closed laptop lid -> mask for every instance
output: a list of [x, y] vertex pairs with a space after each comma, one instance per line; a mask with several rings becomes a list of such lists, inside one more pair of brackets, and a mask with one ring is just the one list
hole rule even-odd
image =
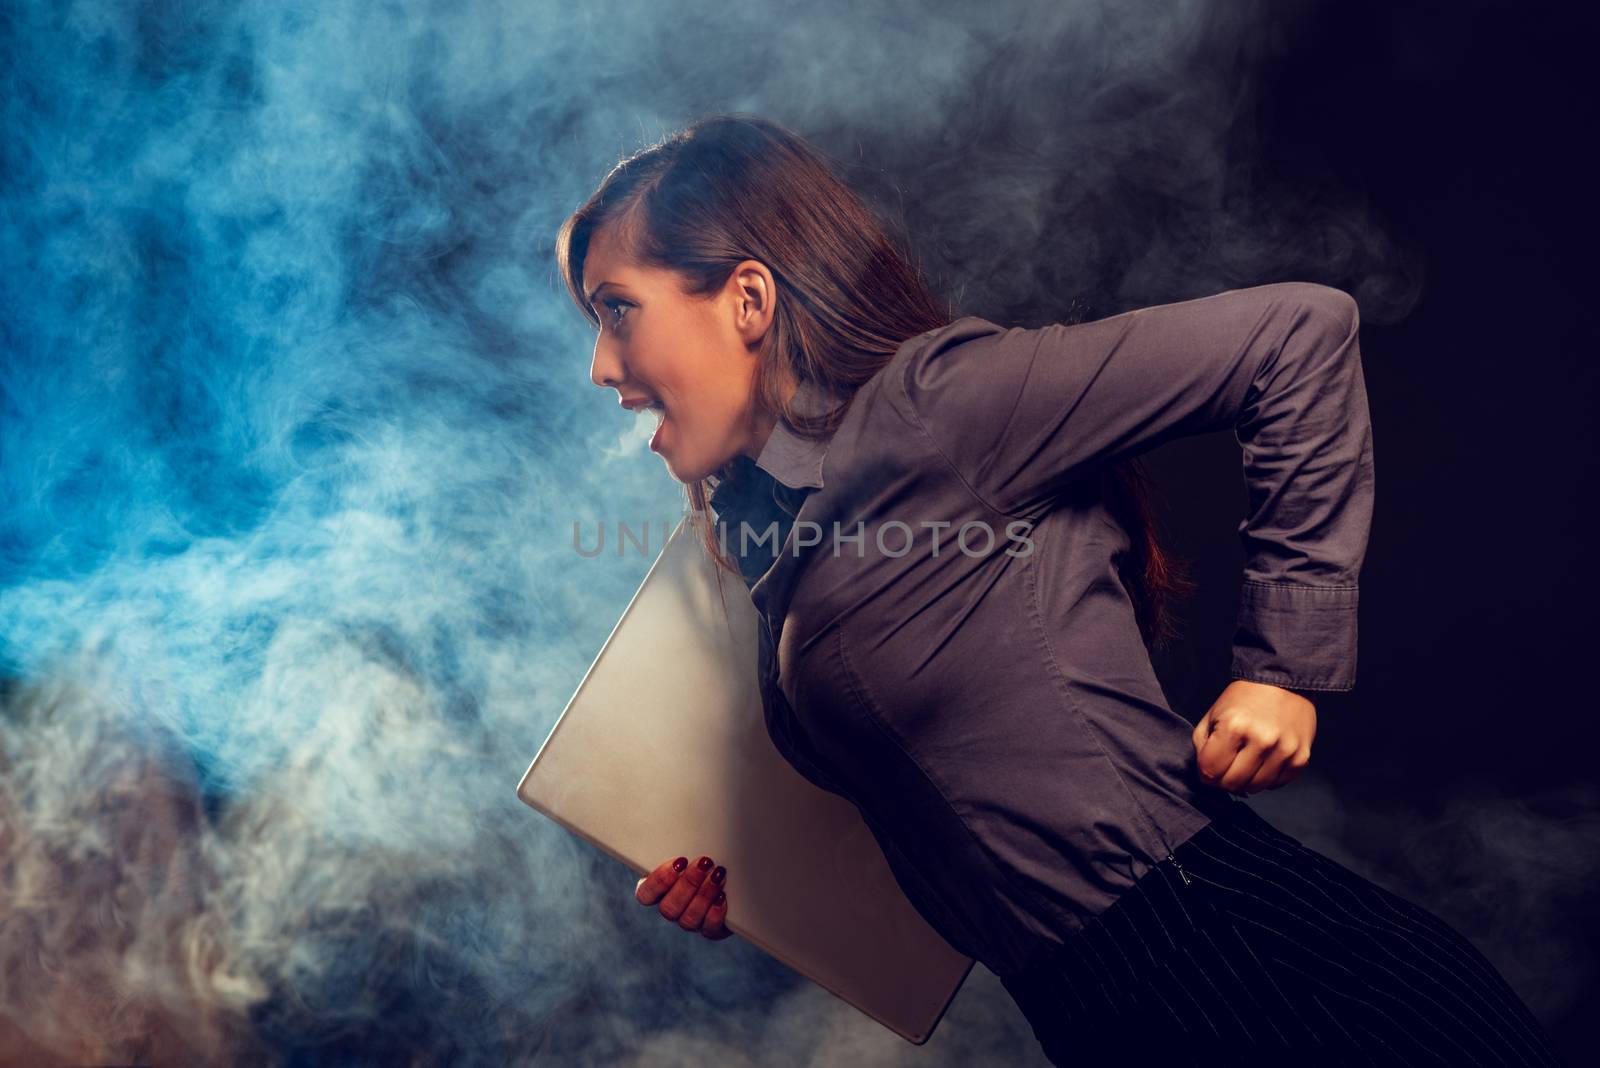
[[685, 515], [669, 538], [537, 754], [517, 790], [524, 802], [644, 876], [666, 857], [710, 855], [728, 869], [726, 927], [913, 1043], [925, 1043], [974, 964], [927, 925], [899, 888], [875, 840], [852, 802], [811, 785], [782, 758], [766, 732], [757, 676], [759, 619], [748, 590], [737, 577], [723, 572], [720, 597], [715, 566]]

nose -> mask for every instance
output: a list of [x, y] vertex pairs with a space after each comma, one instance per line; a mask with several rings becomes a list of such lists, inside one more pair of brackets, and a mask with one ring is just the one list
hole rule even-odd
[[600, 388], [619, 388], [624, 377], [621, 359], [617, 355], [607, 337], [603, 334], [597, 338], [591, 366], [591, 381]]

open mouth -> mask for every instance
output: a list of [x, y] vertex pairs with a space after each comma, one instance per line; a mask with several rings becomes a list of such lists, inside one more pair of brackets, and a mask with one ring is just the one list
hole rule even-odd
[[656, 419], [656, 427], [649, 443], [650, 450], [655, 451], [659, 446], [666, 417], [665, 405], [658, 401], [652, 401], [635, 409], [636, 413], [641, 415], [648, 413]]

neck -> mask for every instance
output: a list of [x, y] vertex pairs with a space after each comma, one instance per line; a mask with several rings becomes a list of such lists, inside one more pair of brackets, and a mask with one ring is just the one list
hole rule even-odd
[[745, 446], [741, 449], [742, 453], [753, 460], [758, 457], [769, 439], [777, 418], [771, 412], [759, 411], [752, 417], [754, 426]]
[[[753, 460], [758, 457], [769, 439], [777, 420], [777, 414], [756, 402], [753, 406], [751, 421], [751, 431], [744, 446], [741, 451]], [[783, 391], [784, 403], [790, 403], [798, 389], [798, 384], [786, 376]]]

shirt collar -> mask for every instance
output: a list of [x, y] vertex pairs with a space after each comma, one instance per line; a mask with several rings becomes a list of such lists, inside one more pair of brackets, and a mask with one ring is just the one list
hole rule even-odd
[[[777, 419], [767, 440], [754, 463], [790, 489], [806, 488], [819, 489], [823, 487], [822, 467], [831, 439], [831, 434], [819, 440], [810, 440], [789, 429], [782, 419]], [[823, 415], [841, 401], [815, 382], [802, 380], [790, 404], [803, 416]]]

